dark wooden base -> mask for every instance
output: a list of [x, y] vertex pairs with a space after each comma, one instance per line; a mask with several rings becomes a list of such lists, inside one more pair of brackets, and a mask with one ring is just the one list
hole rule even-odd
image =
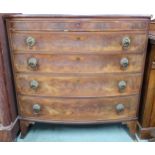
[[31, 123], [29, 121], [25, 120], [20, 120], [20, 128], [21, 132], [20, 137], [21, 138], [23, 139], [26, 135], [28, 131], [29, 127]]
[[1, 126], [0, 129], [0, 142], [11, 142], [16, 140], [17, 135], [19, 131], [19, 121], [17, 120], [16, 120], [10, 125], [2, 128]]
[[150, 139], [155, 138], [155, 133], [154, 135], [155, 131], [155, 127], [150, 128], [152, 127], [147, 128], [143, 128], [139, 123], [137, 123], [138, 129], [138, 136], [142, 139]]
[[137, 131], [137, 121], [130, 121], [128, 122], [127, 123], [127, 127], [129, 128], [129, 132], [131, 135], [135, 135]]
[[129, 134], [134, 141], [136, 140], [137, 126], [137, 120], [133, 120], [131, 121], [123, 122], [121, 123], [127, 125], [127, 126], [129, 130]]
[[[128, 129], [129, 129], [129, 133], [132, 139], [135, 140], [136, 138], [136, 136], [135, 136], [137, 132], [137, 121], [135, 120], [131, 121], [129, 121], [123, 122], [121, 123], [127, 125]], [[34, 122], [27, 120], [22, 120], [21, 118], [20, 123], [20, 129], [21, 131], [20, 138], [24, 138], [26, 135], [28, 131], [30, 124], [34, 124], [35, 122], [34, 120]], [[65, 124], [64, 122], [63, 124]]]

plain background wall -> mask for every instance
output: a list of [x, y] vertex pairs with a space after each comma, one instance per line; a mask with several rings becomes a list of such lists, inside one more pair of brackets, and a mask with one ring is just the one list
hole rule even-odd
[[35, 14], [153, 14], [155, 17], [155, 0], [0, 0], [0, 12], [3, 13], [16, 13]]

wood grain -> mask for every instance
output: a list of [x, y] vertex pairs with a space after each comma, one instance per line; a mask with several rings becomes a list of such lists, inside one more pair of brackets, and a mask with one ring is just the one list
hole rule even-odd
[[[146, 49], [148, 38], [148, 31], [149, 17], [131, 16], [74, 16], [38, 15], [21, 15], [19, 16], [7, 16], [6, 23], [9, 40], [10, 52], [12, 59], [12, 64], [16, 86], [16, 92], [18, 100], [18, 105], [21, 121], [20, 121], [23, 137], [26, 133], [30, 122], [56, 122], [63, 123], [72, 122], [76, 123], [115, 122], [125, 122], [129, 127], [131, 134], [135, 134], [136, 130], [137, 108], [139, 105], [139, 98], [140, 96]], [[27, 61], [31, 57], [37, 58], [38, 62], [37, 69], [33, 70], [27, 65]], [[129, 65], [127, 69], [123, 70], [120, 66], [120, 61], [123, 57], [127, 57], [129, 61]], [[122, 48], [122, 38], [129, 37], [131, 42], [128, 48]], [[26, 40], [29, 36], [34, 38], [36, 42], [34, 46], [30, 47], [26, 44]], [[39, 82], [39, 87], [33, 91], [30, 87], [30, 80], [35, 80]], [[118, 83], [123, 80], [128, 84], [124, 91], [118, 90]], [[35, 103], [41, 105], [41, 110], [38, 114], [34, 114], [32, 108]], [[125, 110], [120, 113], [116, 112], [116, 105], [120, 103], [125, 106]]]
[[141, 103], [140, 116], [140, 122], [143, 128], [149, 127], [153, 127], [154, 126], [150, 126], [152, 110], [154, 102], [155, 94], [154, 96], [155, 86], [155, 79], [154, 81], [155, 75], [155, 71], [153, 67], [152, 69], [152, 62], [154, 62], [155, 58], [155, 46], [153, 45], [149, 42], [149, 46], [148, 51], [146, 63], [145, 70], [143, 85], [143, 92], [141, 98]]
[[155, 20], [152, 20], [150, 24], [149, 25], [149, 35], [154, 36], [155, 36]]
[[[121, 119], [129, 118], [137, 116], [136, 115], [136, 110], [138, 102], [138, 97], [136, 94], [135, 96], [125, 97], [104, 98], [86, 99], [75, 99], [77, 98], [72, 99], [62, 98], [64, 99], [58, 98], [46, 98], [36, 97], [18, 96], [19, 98], [19, 103], [20, 113], [22, 117], [27, 118], [32, 118], [44, 120], [50, 120], [69, 121], [91, 121], [100, 120], [104, 121], [110, 119], [110, 120]], [[41, 107], [41, 111], [37, 114], [34, 113], [32, 108], [34, 104], [39, 104]], [[116, 105], [118, 104], [120, 103], [124, 104], [125, 108], [122, 112], [118, 113], [116, 110]]]
[[105, 18], [98, 19], [86, 18], [80, 19], [76, 18], [72, 19], [62, 18], [38, 18], [34, 20], [33, 20], [30, 18], [14, 18], [16, 19], [9, 20], [8, 23], [10, 29], [21, 31], [30, 30], [37, 30], [42, 31], [40, 30], [61, 31], [67, 30], [70, 31], [107, 31], [134, 30], [146, 30], [148, 25], [149, 24], [145, 21], [142, 21], [138, 19], [137, 20], [129, 19], [116, 20], [116, 18], [112, 20], [113, 19], [103, 19]]
[[[35, 54], [31, 53], [33, 54], [14, 54], [14, 60], [15, 72], [19, 72], [50, 73], [100, 73], [121, 73], [128, 72], [141, 72], [142, 70], [142, 65], [144, 57], [144, 54], [123, 54], [103, 55], [96, 55], [98, 54], [86, 55], [78, 54], [72, 55], [74, 54], [65, 55], [51, 54], [53, 55], [45, 54]], [[29, 67], [28, 62], [29, 58], [35, 58], [37, 61], [37, 67], [33, 69], [33, 68]], [[129, 64], [127, 68], [123, 68], [120, 63], [121, 59], [124, 59], [122, 58], [127, 58], [129, 62]]]
[[[17, 93], [22, 94], [32, 95], [47, 96], [57, 96], [80, 97], [91, 96], [89, 97], [111, 96], [136, 94], [139, 93], [140, 89], [141, 78], [141, 74], [126, 74], [118, 76], [113, 74], [109, 75], [109, 74], [101, 76], [71, 76], [65, 76], [49, 75], [27, 74], [16, 74], [16, 79]], [[119, 91], [118, 86], [118, 82], [122, 80], [126, 80], [127, 85], [126, 89], [122, 92]], [[38, 89], [34, 90], [30, 88], [30, 81], [31, 81], [34, 80], [38, 81], [39, 85]]]
[[139, 121], [138, 125], [139, 129], [139, 134], [141, 138], [146, 139], [153, 137], [152, 132], [153, 131], [155, 131], [155, 120], [154, 122], [155, 114], [155, 21], [151, 21], [149, 29], [149, 42], [147, 51], [147, 55], [145, 64], [145, 68], [143, 86], [142, 92], [140, 109], [139, 116]]
[[[52, 53], [104, 53], [108, 54], [113, 53], [125, 53], [125, 51], [130, 52], [128, 53], [140, 52], [144, 52], [145, 47], [147, 40], [147, 35], [144, 33], [139, 33], [115, 32], [95, 32], [91, 33], [87, 32], [43, 32], [41, 33], [40, 31], [36, 32], [27, 32], [23, 31], [21, 32], [12, 32], [11, 35], [11, 47], [14, 53], [15, 52], [36, 52], [47, 53], [45, 52]], [[123, 49], [122, 46], [122, 39], [127, 36], [131, 38], [131, 44], [128, 49]], [[30, 36], [36, 39], [36, 44], [31, 48], [28, 47], [26, 43], [26, 38]]]
[[13, 84], [13, 77], [11, 68], [9, 50], [8, 43], [4, 18], [3, 19], [4, 16], [5, 15], [0, 13], [0, 141], [14, 141], [14, 140], [16, 137], [19, 130], [17, 118], [17, 111], [16, 106], [14, 89]]

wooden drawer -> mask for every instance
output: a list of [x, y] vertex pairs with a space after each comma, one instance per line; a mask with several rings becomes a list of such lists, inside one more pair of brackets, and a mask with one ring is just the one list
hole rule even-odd
[[[116, 32], [95, 32], [91, 33], [87, 32], [28, 32], [22, 31], [24, 32], [12, 33], [11, 34], [11, 44], [13, 52], [30, 52], [51, 53], [104, 53], [108, 54], [115, 53], [124, 53], [131, 52], [129, 53], [138, 52], [142, 52], [146, 49], [145, 48], [147, 40], [147, 36], [144, 32], [138, 33]], [[122, 46], [122, 42], [125, 37], [127, 37], [130, 39], [130, 43], [129, 47], [124, 49]], [[35, 44], [31, 47], [27, 45], [26, 41], [28, 37], [31, 37], [35, 39]]]
[[110, 31], [129, 30], [146, 30], [148, 26], [148, 22], [141, 19], [123, 19], [123, 18], [120, 20], [112, 18], [104, 18], [106, 19], [100, 18], [96, 19], [90, 18], [71, 18], [46, 18], [16, 18], [15, 20], [11, 20], [7, 21], [8, 27], [12, 30], [16, 30], [20, 31], [31, 30], [39, 31], [43, 30], [50, 31]]
[[[55, 54], [51, 55], [47, 54], [14, 54], [14, 60], [15, 72], [31, 72], [36, 73], [34, 72], [45, 73], [102, 73], [123, 72], [142, 72], [142, 68], [143, 64], [144, 54], [124, 54], [100, 55], [92, 54], [86, 55], [82, 54], [68, 55], [59, 55]], [[126, 67], [125, 63], [129, 65]]]
[[[71, 75], [64, 76], [62, 75], [53, 75], [53, 76], [49, 74], [45, 75], [39, 74], [17, 74], [16, 77], [17, 93], [22, 94], [32, 95], [47, 96], [52, 96], [73, 97], [88, 97], [86, 96], [94, 97], [107, 96], [128, 95], [135, 94], [139, 93], [141, 80], [141, 74], [122, 74], [118, 75], [112, 74], [107, 74], [99, 76], [91, 75], [87, 76], [87, 75], [82, 76], [76, 75], [75, 76]], [[126, 84], [126, 88], [122, 91], [119, 90], [118, 85], [120, 81], [121, 81], [124, 80]], [[33, 88], [35, 88], [36, 87], [34, 83], [37, 83], [37, 88], [33, 90], [30, 86], [30, 84], [33, 80]]]
[[[136, 117], [137, 108], [138, 104], [138, 97], [139, 96], [135, 95], [134, 96], [124, 97], [99, 98], [87, 99], [89, 98], [81, 99], [75, 98], [70, 99], [66, 98], [60, 99], [62, 98], [45, 98], [37, 97], [19, 96], [19, 108], [21, 116], [27, 118], [34, 118], [39, 120], [62, 121], [68, 121], [66, 122], [74, 121], [72, 122], [80, 121], [84, 122], [89, 121], [103, 121], [125, 119], [129, 118]], [[118, 105], [122, 104], [123, 106], [122, 111], [118, 111]], [[38, 110], [37, 112], [35, 106], [37, 105], [38, 106]]]

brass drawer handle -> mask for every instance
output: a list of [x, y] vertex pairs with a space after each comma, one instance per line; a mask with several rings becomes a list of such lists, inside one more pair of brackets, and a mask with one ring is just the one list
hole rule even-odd
[[122, 81], [119, 81], [118, 86], [119, 90], [121, 91], [125, 90], [127, 84], [126, 83], [123, 79]]
[[123, 58], [120, 60], [120, 64], [123, 69], [126, 69], [127, 68], [129, 64], [129, 60], [127, 58]]
[[35, 38], [34, 38], [30, 36], [26, 38], [26, 43], [29, 47], [33, 47], [35, 44], [36, 43]]
[[36, 90], [39, 86], [39, 82], [35, 80], [31, 80], [33, 81], [30, 81], [30, 88]]
[[122, 40], [122, 47], [124, 48], [128, 48], [130, 45], [131, 41], [129, 37], [124, 37]]
[[34, 104], [32, 108], [34, 113], [37, 114], [41, 111], [41, 106], [38, 104]]
[[116, 112], [119, 113], [124, 111], [125, 107], [124, 105], [120, 103], [121, 104], [117, 104], [115, 108], [116, 108]]
[[36, 69], [38, 65], [38, 60], [35, 58], [29, 58], [27, 62], [29, 67], [32, 69]]

